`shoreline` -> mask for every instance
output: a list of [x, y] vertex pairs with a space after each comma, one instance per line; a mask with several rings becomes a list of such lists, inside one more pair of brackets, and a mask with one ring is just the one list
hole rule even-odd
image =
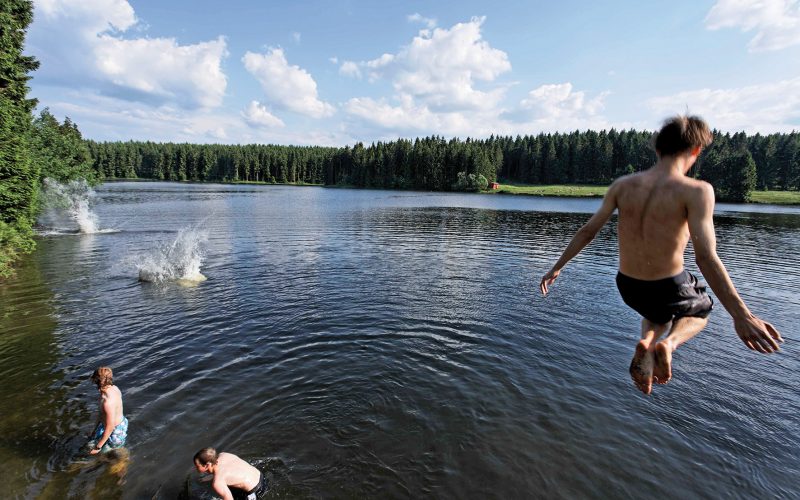
[[[498, 189], [478, 192], [458, 192], [465, 194], [550, 197], [579, 198], [603, 198], [609, 186], [568, 184], [556, 185], [500, 184]], [[411, 189], [360, 187], [350, 185], [330, 185], [306, 183], [277, 183], [258, 181], [213, 181], [165, 180], [134, 178], [128, 179], [114, 178], [100, 180], [100, 183], [129, 182], [170, 182], [188, 184], [260, 185], [269, 186], [300, 186], [345, 189], [374, 189], [398, 191], [415, 191]], [[800, 206], [800, 191], [753, 190], [751, 202], [745, 203], [734, 203], [742, 205], [767, 205]], [[720, 203], [732, 203], [734, 202], [724, 202], [716, 200]], [[455, 191], [440, 191], [444, 192], [457, 192]]]
[[[585, 185], [533, 185], [511, 184], [500, 184], [498, 189], [492, 192], [496, 194], [563, 197], [600, 198], [604, 196], [609, 186]], [[791, 206], [800, 206], [800, 191], [754, 190], [751, 193], [751, 201], [744, 203], [717, 200], [717, 203], [724, 203], [740, 205], [768, 205]]]

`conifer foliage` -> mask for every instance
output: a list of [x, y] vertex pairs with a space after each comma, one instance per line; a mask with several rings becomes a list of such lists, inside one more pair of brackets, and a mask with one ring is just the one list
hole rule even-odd
[[[94, 169], [100, 178], [138, 178], [180, 181], [251, 182], [318, 184], [390, 189], [447, 190], [475, 191], [494, 181], [528, 184], [574, 184], [607, 185], [618, 177], [649, 168], [657, 159], [651, 144], [652, 132], [606, 130], [477, 139], [446, 139], [436, 136], [348, 146], [342, 148], [265, 145], [210, 145], [140, 142], [88, 142]], [[752, 189], [800, 190], [800, 133], [746, 136], [743, 132], [733, 135], [714, 132], [714, 143], [701, 156], [691, 174], [713, 183], [720, 201], [748, 202]]]
[[38, 211], [37, 197], [43, 178], [48, 177], [61, 181], [84, 178], [91, 181], [94, 175], [87, 146], [76, 125], [67, 118], [63, 125], [45, 109], [34, 120], [32, 113], [38, 101], [28, 97], [30, 73], [38, 68], [38, 62], [23, 53], [25, 32], [32, 19], [32, 3], [28, 0], [1, 0], [0, 5], [0, 279], [11, 275], [11, 263], [21, 254], [33, 250], [32, 228]]
[[8, 276], [9, 264], [20, 253], [32, 249], [31, 228], [34, 218], [35, 200], [39, 175], [38, 166], [29, 156], [28, 134], [31, 123], [31, 113], [37, 102], [27, 97], [29, 73], [37, 68], [38, 64], [33, 58], [23, 55], [25, 30], [32, 20], [32, 6], [29, 0], [3, 0], [0, 4], [0, 276]]

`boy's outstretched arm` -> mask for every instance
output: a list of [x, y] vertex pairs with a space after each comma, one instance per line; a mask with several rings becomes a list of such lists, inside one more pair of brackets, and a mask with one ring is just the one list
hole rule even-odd
[[618, 184], [616, 180], [609, 188], [600, 207], [594, 215], [578, 230], [569, 243], [556, 263], [549, 272], [545, 274], [540, 283], [540, 289], [543, 295], [547, 295], [549, 284], [551, 286], [560, 273], [561, 269], [587, 245], [591, 242], [613, 213], [617, 206], [617, 198]]
[[700, 189], [701, 195], [691, 199], [687, 205], [689, 227], [697, 264], [704, 277], [734, 321], [735, 331], [749, 349], [764, 353], [771, 353], [779, 350], [779, 342], [784, 342], [778, 331], [770, 324], [753, 315], [742, 300], [735, 288], [724, 265], [717, 255], [715, 231], [713, 225], [714, 193], [711, 185], [703, 183]]

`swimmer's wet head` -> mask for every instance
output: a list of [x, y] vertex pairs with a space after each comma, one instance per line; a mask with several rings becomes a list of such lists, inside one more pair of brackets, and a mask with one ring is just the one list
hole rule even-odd
[[217, 461], [218, 455], [216, 450], [211, 447], [207, 447], [200, 450], [195, 454], [193, 459], [197, 471], [204, 474], [213, 474]]

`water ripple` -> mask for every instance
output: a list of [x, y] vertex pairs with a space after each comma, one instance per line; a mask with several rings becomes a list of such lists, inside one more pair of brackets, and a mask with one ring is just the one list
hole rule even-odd
[[[740, 343], [720, 306], [706, 331], [676, 352], [675, 380], [647, 399], [636, 393], [626, 373], [638, 330], [638, 316], [624, 306], [615, 289], [616, 257], [614, 220], [564, 272], [548, 298], [538, 296], [538, 280], [597, 204], [597, 200], [559, 200], [308, 188], [122, 183], [99, 188], [95, 206], [104, 225], [122, 229], [119, 233], [44, 238], [15, 281], [0, 288], [0, 371], [4, 408], [0, 417], [0, 459], [13, 473], [12, 496], [33, 496], [68, 491], [74, 496], [176, 497], [196, 449], [210, 444], [265, 463], [277, 498], [382, 497], [402, 498], [639, 497], [642, 493], [685, 497], [797, 497], [798, 415], [798, 349], [788, 340], [782, 354], [769, 357], [751, 353]], [[800, 316], [799, 213], [736, 213], [725, 207], [716, 217], [720, 253], [747, 303], [794, 341]], [[112, 364], [130, 422], [132, 462], [122, 490], [106, 485], [99, 470], [69, 472], [95, 408], [96, 393], [85, 379], [97, 364]], [[191, 226], [208, 232], [202, 271], [209, 279], [195, 287], [141, 284], [124, 260]], [[697, 273], [690, 250], [686, 264]]]

